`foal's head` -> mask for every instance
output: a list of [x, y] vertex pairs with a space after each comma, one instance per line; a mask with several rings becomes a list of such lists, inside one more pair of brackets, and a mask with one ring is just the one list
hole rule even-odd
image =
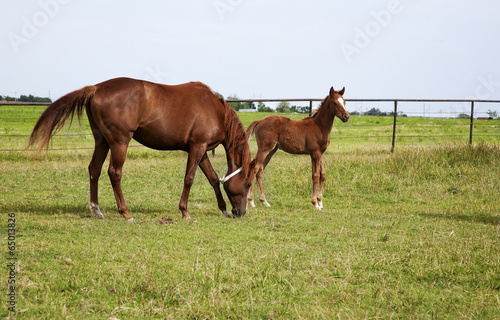
[[331, 87], [329, 95], [330, 103], [330, 107], [333, 111], [335, 115], [336, 116], [344, 122], [347, 122], [349, 119], [349, 114], [345, 108], [345, 101], [343, 97], [343, 95], [345, 91], [345, 86], [342, 90], [338, 91], [335, 91], [333, 87]]

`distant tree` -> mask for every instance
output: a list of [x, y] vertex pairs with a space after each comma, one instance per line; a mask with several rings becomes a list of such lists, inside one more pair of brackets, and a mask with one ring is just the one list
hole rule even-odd
[[[407, 117], [407, 115], [401, 112], [399, 112], [398, 115], [398, 117]], [[391, 112], [386, 115], [390, 116], [394, 116], [394, 112]], [[352, 114], [351, 112], [350, 114]]]
[[32, 95], [28, 96], [24, 95], [20, 95], [19, 99], [18, 100], [18, 101], [27, 102], [33, 102], [33, 98], [34, 98]]
[[[231, 108], [237, 111], [244, 108], [242, 102], [228, 102]], [[237, 100], [239, 99], [236, 94], [234, 94], [227, 97], [228, 100]]]
[[242, 108], [240, 109], [256, 109], [254, 102], [244, 102], [242, 104]]
[[0, 95], [0, 101], [4, 101], [4, 97]]
[[37, 97], [37, 96], [30, 95], [26, 96], [27, 95], [21, 95], [18, 100], [18, 101], [27, 102], [52, 102], [50, 98]]
[[286, 101], [281, 101], [276, 109], [277, 112], [286, 113], [284, 112], [289, 112], [290, 108], [290, 103]]
[[488, 116], [494, 119], [500, 118], [499, 117], [499, 116], [497, 112], [497, 111], [488, 110], [486, 113], [488, 114]]
[[464, 113], [460, 113], [457, 117], [459, 119], [470, 119], [470, 115]]
[[259, 102], [257, 108], [258, 112], [273, 112], [275, 111], [271, 108], [266, 106], [263, 102]]
[[377, 116], [387, 116], [390, 115], [386, 112], [382, 112], [380, 109], [376, 108], [371, 108], [371, 109], [364, 113], [364, 115]]
[[13, 101], [16, 99], [9, 96], [5, 96], [5, 100], [8, 102]]
[[297, 106], [294, 105], [290, 107], [290, 111], [293, 112], [300, 113], [302, 114], [309, 113], [309, 107]]

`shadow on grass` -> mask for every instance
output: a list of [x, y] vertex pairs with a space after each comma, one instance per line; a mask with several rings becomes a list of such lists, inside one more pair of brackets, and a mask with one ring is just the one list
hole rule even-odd
[[423, 217], [444, 219], [457, 220], [468, 222], [481, 223], [485, 224], [496, 225], [500, 224], [500, 216], [487, 215], [481, 214], [472, 215], [454, 214], [441, 214], [423, 213], [418, 214]]
[[[95, 219], [88, 206], [89, 205], [75, 204], [56, 204], [48, 206], [43, 204], [35, 204], [31, 203], [28, 205], [20, 205], [2, 206], [0, 209], [3, 212], [25, 212], [40, 215], [74, 215], [83, 218], [90, 218]], [[139, 217], [142, 215], [147, 216], [162, 217], [166, 215], [181, 219], [182, 215], [176, 206], [168, 207], [162, 207], [156, 206], [146, 207], [142, 205], [137, 206], [129, 206], [128, 208], [131, 215], [135, 218]], [[105, 217], [106, 218], [117, 217], [121, 217], [115, 205], [111, 206], [105, 205], [100, 207]], [[215, 215], [220, 215], [220, 211], [216, 207], [202, 210], [205, 212], [199, 212], [199, 209], [194, 206], [190, 207], [190, 214]]]
[[1, 210], [5, 212], [28, 212], [39, 215], [67, 214], [77, 215], [83, 218], [92, 216], [90, 210], [87, 206], [83, 206], [79, 204], [70, 205], [64, 204], [56, 204], [48, 206], [29, 203], [31, 204], [23, 205], [22, 204], [7, 206], [2, 206]]

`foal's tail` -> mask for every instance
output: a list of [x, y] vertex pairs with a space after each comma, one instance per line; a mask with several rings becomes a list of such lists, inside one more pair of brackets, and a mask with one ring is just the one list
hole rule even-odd
[[48, 146], [50, 140], [55, 133], [63, 127], [66, 120], [71, 116], [71, 122], [72, 122], [75, 111], [79, 120], [83, 112], [84, 107], [89, 106], [91, 99], [94, 95], [97, 88], [96, 86], [87, 86], [83, 88], [69, 93], [52, 103], [42, 114], [38, 120], [30, 136], [28, 147], [37, 144], [38, 146], [37, 150], [39, 155], [44, 147]]
[[249, 126], [246, 131], [246, 134], [249, 141], [254, 133], [255, 129], [259, 122], [259, 120], [254, 120]]

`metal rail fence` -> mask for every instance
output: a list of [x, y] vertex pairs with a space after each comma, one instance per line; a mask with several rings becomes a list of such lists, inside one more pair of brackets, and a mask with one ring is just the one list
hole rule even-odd
[[[500, 106], [500, 100], [470, 100], [448, 99], [346, 99], [346, 102], [365, 103], [387, 103], [392, 104], [393, 108], [391, 112], [392, 122], [392, 135], [391, 151], [393, 152], [395, 148], [397, 136], [397, 132], [398, 118], [400, 118], [398, 106], [402, 103], [447, 103], [466, 104], [470, 105], [470, 110], [467, 114], [470, 119], [468, 133], [468, 142], [472, 145], [474, 134], [475, 106], [479, 103], [494, 104]], [[227, 99], [226, 101], [230, 103], [233, 102], [239, 103], [244, 102], [251, 102], [255, 103], [264, 102], [278, 103], [282, 101], [308, 103], [309, 109], [309, 116], [311, 116], [314, 102], [320, 102], [324, 99], [310, 98], [306, 98], [290, 99]], [[20, 102], [16, 101], [7, 103], [0, 103], [0, 106], [13, 106], [17, 105], [22, 106], [28, 105], [39, 106], [50, 105], [50, 103], [40, 103]], [[29, 137], [28, 133], [24, 134], [0, 134], [0, 138], [17, 137]], [[36, 120], [37, 118], [0, 118], [0, 125], [2, 120]], [[71, 133], [59, 134], [61, 136], [91, 136], [91, 134]], [[0, 146], [0, 152], [24, 151], [19, 149], [4, 149]], [[85, 147], [81, 148], [70, 148], [66, 149], [56, 148], [48, 150], [65, 150], [88, 149], [93, 149]], [[357, 139], [370, 138], [366, 136], [344, 137]], [[488, 135], [488, 137], [500, 137], [500, 134]], [[371, 138], [380, 138], [384, 136], [371, 136]], [[140, 147], [140, 145], [132, 145], [129, 147]], [[424, 137], [434, 137], [431, 135], [425, 135]], [[0, 145], [4, 144], [0, 140]], [[410, 136], [414, 138], [419, 136]]]
[[[448, 99], [346, 99], [346, 102], [388, 102], [393, 104], [393, 120], [392, 141], [391, 152], [394, 152], [397, 134], [398, 104], [402, 103], [465, 103], [470, 104], [470, 110], [469, 115], [470, 119], [469, 132], [469, 144], [472, 144], [473, 140], [474, 116], [475, 105], [478, 103], [500, 104], [500, 100], [470, 100]], [[303, 102], [309, 102], [309, 116], [312, 116], [312, 110], [313, 102], [318, 102], [324, 99], [236, 99], [228, 99], [227, 102], [280, 102], [284, 101]], [[499, 134], [494, 136], [500, 136]]]

